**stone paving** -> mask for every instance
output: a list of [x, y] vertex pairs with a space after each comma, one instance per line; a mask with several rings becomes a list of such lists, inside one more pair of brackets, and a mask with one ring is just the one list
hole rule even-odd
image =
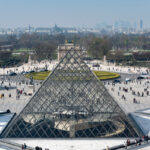
[[[118, 84], [113, 84], [110, 82], [105, 82], [105, 85], [107, 89], [108, 89], [110, 93], [123, 109], [127, 112], [133, 112], [137, 110], [148, 108], [150, 108], [150, 79], [146, 79], [139, 81], [135, 80], [126, 84], [125, 82], [120, 83], [122, 84], [116, 83]], [[1, 111], [5, 111], [8, 109], [9, 109], [13, 112], [15, 112], [19, 113], [22, 109], [28, 102], [32, 96], [31, 95], [29, 96], [30, 93], [34, 94], [33, 89], [33, 87], [29, 85], [23, 84], [20, 85], [19, 83], [11, 82], [11, 86], [9, 86], [9, 82], [8, 81], [3, 83], [0, 89], [0, 95], [3, 94], [4, 94], [4, 98], [0, 98], [0, 109]], [[27, 95], [23, 94], [20, 94], [20, 96], [18, 99], [17, 94], [17, 89], [23, 91], [23, 93], [27, 93]], [[40, 84], [35, 84], [35, 91], [39, 88]], [[3, 87], [8, 86], [9, 88], [9, 90], [8, 90]], [[133, 90], [135, 93], [135, 95], [133, 95]], [[138, 97], [138, 91], [140, 95]], [[147, 93], [147, 92], [149, 92], [148, 96]], [[11, 97], [8, 96], [11, 94]], [[144, 94], [142, 97], [142, 93]], [[134, 103], [134, 99], [135, 97], [135, 101]], [[124, 91], [123, 89], [124, 87]], [[145, 92], [144, 90], [145, 88]], [[124, 94], [124, 98], [123, 96]]]
[[[133, 82], [129, 82], [126, 84], [125, 82], [114, 84], [106, 82], [105, 86], [109, 91], [110, 93], [123, 109], [127, 112], [135, 112], [137, 110], [148, 108], [150, 108], [150, 79], [145, 79], [140, 81], [136, 80], [132, 81]], [[135, 94], [132, 93], [136, 92], [135, 93]], [[139, 91], [139, 96], [138, 94]], [[143, 92], [143, 97], [142, 95]], [[124, 91], [123, 89], [124, 87]]]
[[[147, 91], [150, 93], [150, 80], [145, 79], [140, 81], [135, 80], [132, 82], [127, 83], [127, 84], [123, 82], [120, 84], [116, 84], [114, 85], [110, 82], [106, 81], [105, 83], [105, 87], [109, 90], [110, 93], [123, 109], [124, 109], [126, 113], [134, 112], [141, 109], [150, 108], [150, 94], [148, 95], [147, 96]], [[33, 93], [32, 95], [34, 94], [33, 89], [28, 85], [26, 84], [19, 84], [16, 79], [8, 81], [8, 78], [7, 81], [5, 81], [1, 86], [1, 80], [0, 83], [0, 95], [4, 93], [4, 98], [0, 98], [0, 111], [5, 111], [10, 108], [11, 112], [14, 112], [19, 113], [29, 101], [32, 96], [28, 95], [29, 93]], [[94, 68], [91, 66], [92, 69], [96, 70], [96, 69], [108, 71], [129, 73], [136, 73], [145, 72], [147, 68], [142, 68], [139, 72], [139, 68], [131, 68], [125, 67], [109, 66], [101, 65], [101, 67], [99, 68]], [[104, 141], [96, 140], [97, 143], [93, 143], [90, 139], [90, 142], [92, 142], [91, 147], [86, 143], [88, 145], [89, 149], [93, 149], [93, 145], [96, 145], [95, 150], [99, 149], [106, 148], [107, 144], [111, 146], [119, 144], [117, 139], [115, 144], [114, 140], [108, 141], [108, 139], [106, 144], [106, 141], [104, 145]], [[16, 70], [16, 69], [17, 68], [8, 68], [6, 69], [0, 69], [0, 74], [7, 74], [7, 71], [13, 69], [11, 70]], [[58, 141], [54, 142], [52, 139], [53, 146], [54, 144], [54, 149], [57, 149], [61, 149], [62, 147], [58, 143]], [[20, 98], [17, 97], [17, 89], [19, 90], [23, 90], [23, 92], [27, 93], [26, 97], [25, 94], [20, 94]], [[44, 145], [47, 147], [53, 148], [51, 143], [49, 147], [49, 145], [46, 144], [50, 142], [46, 139]], [[36, 142], [34, 140], [34, 142], [30, 140], [28, 141], [29, 142], [25, 141], [25, 142], [31, 146], [35, 146], [27, 142], [34, 143]], [[35, 91], [39, 88], [40, 84], [35, 83]], [[33, 67], [33, 66], [29, 68], [29, 65], [26, 65], [26, 70], [30, 70], [36, 66]], [[57, 63], [55, 62], [54, 64], [50, 66], [50, 70], [51, 68], [52, 70]], [[24, 70], [22, 66], [21, 65], [20, 70], [18, 67], [17, 70], [21, 72]], [[5, 86], [11, 87], [9, 90], [5, 89]], [[73, 143], [73, 149], [77, 149], [73, 141]], [[44, 67], [45, 63], [42, 64], [44, 65], [37, 65], [40, 67]], [[67, 148], [67, 147], [64, 148], [68, 149], [72, 149], [72, 147]], [[59, 145], [59, 146], [60, 147], [56, 148], [56, 145]], [[133, 95], [133, 90], [135, 93], [135, 95]], [[142, 93], [143, 91], [144, 95], [142, 97]], [[138, 91], [140, 95], [138, 97]], [[134, 101], [134, 97], [136, 101], [135, 103]], [[24, 140], [20, 142], [22, 144]], [[119, 142], [123, 144], [123, 141]], [[113, 142], [113, 145], [109, 143]], [[9, 81], [10, 83], [12, 85], [9, 85]], [[144, 89], [147, 89], [145, 92]], [[11, 94], [11, 97], [8, 96]], [[38, 145], [37, 143], [34, 145]], [[41, 141], [37, 141], [40, 142], [41, 144]], [[100, 145], [96, 144], [99, 143]], [[43, 145], [40, 146], [44, 147]], [[18, 141], [15, 142], [18, 143]], [[76, 143], [79, 144], [79, 142]], [[87, 149], [87, 147], [84, 148]], [[22, 76], [21, 79], [22, 81]]]
[[[8, 109], [12, 111], [10, 112], [14, 112], [19, 113], [24, 107], [28, 102], [34, 93], [33, 88], [33, 86], [24, 84], [19, 85], [21, 84], [17, 83], [9, 83], [11, 84], [10, 86], [8, 82], [5, 81], [2, 85], [0, 83], [0, 97], [2, 93], [3, 95], [4, 93], [4, 97], [2, 98], [1, 96], [0, 100], [0, 110], [2, 111], [6, 111]], [[22, 94], [18, 94], [20, 95], [18, 98], [17, 90], [17, 88], [19, 92], [20, 91], [22, 90]], [[35, 92], [39, 86], [40, 85], [36, 85], [35, 88]], [[6, 87], [5, 86], [10, 88], [8, 90], [4, 88]], [[11, 94], [11, 98], [10, 96]]]

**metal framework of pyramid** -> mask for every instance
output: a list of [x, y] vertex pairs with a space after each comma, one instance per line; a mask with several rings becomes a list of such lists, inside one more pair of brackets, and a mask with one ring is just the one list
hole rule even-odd
[[86, 137], [135, 137], [139, 136], [138, 131], [133, 124], [126, 115], [116, 102], [110, 95], [104, 86], [93, 73], [87, 65], [83, 62], [81, 55], [80, 56], [81, 51], [74, 50], [70, 50], [60, 62], [54, 70], [44, 82], [35, 94], [21, 112], [12, 122], [6, 129], [4, 133], [3, 132], [3, 137], [14, 137], [18, 138], [22, 137], [39, 138], [43, 137], [52, 138], [63, 137], [61, 138]]

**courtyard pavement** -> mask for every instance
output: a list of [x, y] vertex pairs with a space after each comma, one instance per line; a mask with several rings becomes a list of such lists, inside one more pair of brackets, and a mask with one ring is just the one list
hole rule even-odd
[[[0, 110], [2, 111], [6, 111], [8, 109], [12, 112], [16, 112], [18, 114], [24, 107], [29, 101], [32, 96], [34, 93], [33, 86], [24, 84], [22, 84], [11, 82], [3, 81], [5, 82], [1, 85], [1, 81], [0, 84], [0, 88], [1, 86], [0, 92], [0, 97], [3, 93], [4, 95], [3, 99], [1, 96], [0, 101]], [[41, 84], [35, 84], [35, 91], [37, 90], [40, 85]], [[18, 94], [21, 96], [18, 96], [17, 91], [20, 92], [22, 91], [22, 94]], [[8, 89], [4, 89], [8, 87], [10, 88]], [[11, 94], [11, 98], [10, 96]], [[24, 94], [25, 93], [27, 94]]]
[[140, 81], [138, 80], [134, 80], [130, 82], [124, 82], [115, 84], [109, 83], [111, 82], [106, 82], [105, 85], [109, 92], [112, 96], [120, 105], [127, 113], [134, 112], [141, 109], [150, 108], [150, 79], [144, 79]]
[[[127, 113], [134, 112], [141, 109], [150, 108], [150, 80], [146, 79], [139, 81], [135, 80], [138, 75], [143, 72], [147, 72], [147, 68], [121, 67], [119, 67], [111, 64], [109, 65], [101, 64], [99, 68], [91, 67], [94, 62], [87, 64], [94, 70], [100, 70], [116, 72], [128, 74], [130, 78], [133, 74], [133, 81], [126, 84], [125, 82], [119, 83], [121, 84], [112, 84], [112, 82], [108, 81], [104, 83], [109, 92], [114, 98], [118, 103], [123, 110]], [[35, 88], [34, 92], [32, 87], [31, 86], [26, 84], [26, 82], [23, 84], [19, 84], [20, 81], [23, 80], [22, 76], [19, 77], [19, 79], [17, 75], [17, 78], [12, 80], [5, 79], [4, 83], [0, 83], [0, 97], [2, 93], [3, 95], [4, 93], [4, 97], [0, 99], [0, 111], [5, 111], [9, 109], [13, 112], [20, 113], [20, 112], [29, 101], [30, 100], [32, 96], [39, 87], [40, 86], [39, 82], [36, 82], [34, 88]], [[26, 143], [31, 146], [36, 146], [40, 144], [43, 148], [49, 148], [53, 150], [57, 150], [61, 149], [68, 150], [79, 150], [77, 149], [85, 150], [83, 149], [97, 150], [101, 149], [106, 148], [107, 145], [112, 146], [124, 143], [126, 139], [118, 139], [102, 140], [104, 139], [97, 140], [99, 139], [91, 140], [93, 139], [85, 140], [86, 139], [80, 140], [82, 139], [76, 140], [65, 140], [39, 139], [40, 140], [35, 139], [31, 140], [32, 139], [15, 139], [17, 140], [12, 139], [12, 141], [21, 144]], [[57, 63], [58, 62], [54, 61], [50, 64], [49, 62], [36, 63], [38, 64], [31, 65], [31, 63], [25, 64], [23, 66], [11, 68], [0, 69], [0, 74], [2, 75], [7, 74], [11, 71], [20, 73], [19, 72], [32, 70], [38, 68], [44, 68], [46, 64], [47, 65], [49, 70], [53, 70]], [[17, 92], [21, 91], [27, 95], [21, 93], [19, 98]], [[125, 77], [121, 80], [123, 81], [127, 77], [125, 74]], [[6, 87], [10, 87], [7, 91]], [[32, 95], [28, 95], [31, 94], [32, 92]], [[146, 150], [148, 149], [143, 149]]]

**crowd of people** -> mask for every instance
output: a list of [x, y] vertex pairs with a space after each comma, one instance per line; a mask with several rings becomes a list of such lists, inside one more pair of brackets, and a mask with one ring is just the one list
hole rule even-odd
[[106, 150], [110, 150], [111, 149], [112, 150], [121, 149], [125, 148], [123, 149], [133, 148], [139, 146], [143, 144], [147, 144], [149, 142], [150, 138], [147, 134], [146, 136], [143, 136], [139, 138], [131, 139], [128, 138], [124, 143], [125, 144], [121, 144], [110, 148], [108, 145], [106, 148]]
[[16, 89], [16, 99], [20, 99], [20, 96], [23, 95], [27, 96], [27, 95], [31, 96], [33, 94], [28, 94], [23, 87], [21, 89], [21, 85], [25, 85], [23, 84], [29, 85], [26, 83], [21, 83], [20, 81], [18, 85], [20, 86], [14, 87], [16, 86], [12, 87], [11, 86], [11, 82], [9, 82], [6, 80], [7, 81], [2, 80], [1, 82], [1, 86], [0, 89], [1, 87], [0, 95], [0, 99], [4, 100], [5, 96], [7, 97], [7, 93], [6, 95], [4, 91], [6, 91], [4, 90], [8, 91], [8, 97], [11, 98], [12, 96], [11, 88], [12, 89]]
[[27, 94], [24, 90], [24, 88], [20, 89], [17, 88], [16, 91], [16, 99], [20, 99], [20, 96], [23, 95], [27, 96]]
[[[143, 79], [142, 81], [140, 80], [134, 80], [126, 82], [116, 83], [111, 82], [113, 83], [105, 83], [106, 87], [110, 88], [110, 90], [112, 93], [117, 92], [117, 97], [118, 95], [119, 99], [123, 99], [125, 101], [132, 100], [132, 102], [136, 104], [140, 104], [140, 99], [150, 96], [150, 79]], [[118, 84], [117, 86], [115, 85]], [[132, 96], [129, 96], [130, 95]]]
[[[25, 142], [23, 145], [22, 143], [22, 150], [26, 150], [28, 148]], [[35, 150], [43, 150], [42, 147], [37, 146], [36, 145]], [[44, 150], [49, 150], [49, 148], [45, 148]]]
[[125, 142], [125, 147], [127, 150], [128, 146], [133, 146], [131, 145], [136, 146], [143, 144], [145, 144], [145, 141], [147, 144], [150, 139], [148, 135], [147, 136], [143, 136], [137, 139], [137, 138], [134, 140], [127, 139]]

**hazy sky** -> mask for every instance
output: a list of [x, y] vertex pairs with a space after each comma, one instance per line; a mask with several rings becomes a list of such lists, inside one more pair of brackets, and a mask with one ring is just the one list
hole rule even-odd
[[109, 24], [113, 24], [117, 20], [122, 20], [129, 21], [132, 23], [136, 21], [138, 24], [140, 19], [142, 19], [144, 23], [144, 27], [150, 27], [150, 0], [0, 0], [0, 27], [24, 27], [29, 25], [37, 27], [41, 26], [44, 27], [50, 27], [56, 24], [59, 26], [72, 27], [70, 26], [77, 27], [93, 27], [97, 24], [102, 22], [106, 22]]

